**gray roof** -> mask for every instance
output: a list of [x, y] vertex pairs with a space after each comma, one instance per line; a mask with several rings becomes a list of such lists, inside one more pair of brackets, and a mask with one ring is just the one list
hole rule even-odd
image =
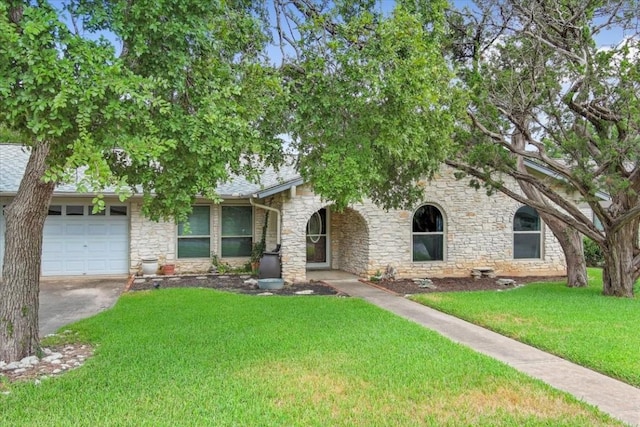
[[[219, 185], [216, 190], [221, 197], [249, 197], [256, 195], [260, 198], [268, 196], [287, 189], [294, 185], [300, 185], [302, 181], [291, 160], [277, 171], [272, 168], [266, 168], [259, 183], [253, 183], [240, 176], [234, 176], [230, 182]], [[29, 158], [29, 148], [16, 144], [0, 143], [0, 195], [14, 195], [17, 191]], [[61, 195], [78, 194], [76, 183], [66, 183], [56, 187], [54, 194]], [[80, 169], [77, 173], [76, 182], [80, 180], [82, 176]], [[106, 189], [105, 194], [114, 194], [112, 190]]]

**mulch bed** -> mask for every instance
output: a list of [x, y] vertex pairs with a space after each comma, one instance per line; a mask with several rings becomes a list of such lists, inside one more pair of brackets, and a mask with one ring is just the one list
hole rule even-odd
[[[490, 278], [484, 277], [477, 279], [472, 277], [454, 278], [431, 278], [433, 288], [420, 287], [419, 284], [410, 279], [386, 280], [382, 280], [372, 284], [400, 295], [424, 293], [452, 292], [493, 290], [502, 290], [511, 289], [533, 282], [560, 281], [566, 280], [566, 277], [502, 277]], [[498, 283], [498, 279], [514, 279], [515, 285], [502, 285]]]
[[248, 275], [204, 275], [200, 276], [176, 276], [166, 277], [162, 276], [146, 277], [142, 278], [138, 277], [134, 279], [128, 290], [134, 291], [158, 289], [191, 287], [198, 288], [208, 288], [238, 293], [254, 295], [269, 293], [275, 295], [299, 295], [295, 292], [312, 291], [311, 295], [339, 295], [338, 291], [332, 287], [320, 282], [311, 282], [305, 283], [287, 284], [281, 289], [276, 290], [266, 289], [260, 289], [255, 285], [243, 283], [252, 277]]
[[[298, 295], [297, 292], [306, 291], [313, 291], [310, 295], [340, 295], [345, 296], [332, 287], [321, 282], [313, 281], [305, 283], [288, 284], [279, 290], [266, 290], [260, 289], [255, 286], [244, 282], [252, 277], [248, 275], [207, 275], [135, 277], [127, 290], [134, 291], [186, 287], [207, 288], [252, 295], [258, 295], [268, 293], [275, 295]], [[490, 278], [484, 277], [477, 279], [472, 277], [452, 278], [431, 278], [433, 287], [420, 287], [419, 284], [410, 279], [385, 280], [369, 283], [400, 295], [423, 293], [474, 291], [511, 289], [532, 282], [557, 281], [566, 280], [566, 277], [528, 277], [506, 277]], [[515, 280], [515, 285], [503, 285], [498, 283], [499, 278]]]

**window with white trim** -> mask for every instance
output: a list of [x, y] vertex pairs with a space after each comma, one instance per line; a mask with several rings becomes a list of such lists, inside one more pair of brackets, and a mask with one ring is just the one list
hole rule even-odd
[[211, 240], [210, 231], [210, 206], [193, 206], [193, 210], [188, 217], [188, 227], [183, 223], [178, 223], [177, 254], [178, 258], [210, 258], [210, 244]]
[[444, 224], [443, 215], [437, 207], [428, 204], [420, 207], [416, 210], [413, 216], [412, 229], [412, 258], [414, 262], [444, 260]]
[[221, 207], [221, 250], [220, 254], [222, 258], [237, 257], [247, 257], [251, 256], [253, 241], [253, 210], [251, 206], [237, 206], [229, 205]]
[[541, 258], [541, 223], [539, 215], [535, 209], [528, 206], [524, 206], [518, 209], [514, 217], [513, 225], [514, 243], [514, 259], [537, 259]]

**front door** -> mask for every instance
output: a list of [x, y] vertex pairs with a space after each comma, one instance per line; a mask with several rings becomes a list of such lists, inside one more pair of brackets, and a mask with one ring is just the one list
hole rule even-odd
[[306, 241], [307, 263], [307, 268], [327, 268], [330, 266], [329, 259], [329, 237], [328, 220], [329, 213], [324, 207], [314, 213], [308, 221], [306, 228]]

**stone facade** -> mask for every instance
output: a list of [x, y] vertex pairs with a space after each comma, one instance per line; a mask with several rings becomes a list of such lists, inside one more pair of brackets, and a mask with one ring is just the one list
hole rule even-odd
[[[441, 173], [430, 182], [421, 183], [424, 187], [424, 200], [411, 210], [398, 210], [384, 211], [368, 201], [350, 206], [341, 212], [336, 212], [306, 185], [285, 190], [267, 199], [258, 200], [258, 203], [277, 209], [281, 213], [269, 212], [266, 234], [266, 249], [273, 250], [278, 243], [277, 224], [281, 225], [281, 257], [283, 277], [290, 282], [305, 281], [307, 265], [306, 225], [313, 214], [321, 208], [328, 208], [328, 267], [368, 277], [391, 266], [395, 268], [399, 277], [423, 277], [468, 276], [474, 267], [491, 267], [500, 275], [561, 275], [566, 273], [564, 257], [560, 246], [548, 227], [542, 226], [542, 253], [540, 259], [513, 259], [513, 216], [522, 205], [499, 193], [489, 196], [468, 186], [468, 182], [456, 180], [449, 168], [443, 167]], [[139, 272], [142, 258], [149, 255], [158, 257], [159, 265], [174, 263], [178, 273], [205, 272], [211, 268], [211, 258], [177, 259], [177, 228], [174, 222], [152, 222], [141, 215], [141, 200], [134, 198], [129, 203], [130, 273]], [[423, 204], [433, 205], [441, 212], [444, 222], [444, 260], [413, 262], [412, 257], [413, 240], [412, 225], [414, 211]], [[198, 204], [210, 206], [210, 247], [212, 253], [219, 254], [221, 245], [220, 230], [221, 205], [201, 199]], [[260, 240], [267, 210], [256, 206], [253, 210], [253, 242]], [[249, 257], [220, 259], [233, 266], [247, 264]], [[250, 205], [248, 199], [223, 200], [223, 204]], [[591, 215], [588, 206], [581, 206], [587, 215]], [[511, 181], [511, 187], [519, 191], [516, 184]]]
[[[154, 222], [144, 217], [141, 212], [141, 201], [131, 202], [131, 273], [139, 273], [142, 258], [147, 255], [156, 256], [160, 265], [167, 263], [175, 264], [177, 273], [198, 273], [210, 271], [212, 265], [212, 257], [179, 259], [177, 253], [177, 226], [173, 221], [167, 222], [163, 221]], [[202, 200], [195, 205], [210, 206], [210, 254], [220, 254], [221, 243], [220, 230], [221, 205]], [[260, 239], [265, 216], [265, 209], [254, 208], [253, 213], [254, 225], [253, 234], [255, 243]], [[266, 238], [267, 248], [273, 249], [270, 245], [275, 246], [275, 215], [270, 215], [268, 232]], [[249, 262], [250, 257], [238, 257], [236, 258], [219, 258], [220, 261], [236, 268]], [[250, 206], [248, 200], [235, 200], [228, 204]]]
[[[416, 262], [412, 261], [412, 221], [414, 211], [402, 210], [385, 211], [368, 202], [352, 205], [342, 213], [332, 212], [329, 222], [331, 268], [344, 270], [366, 277], [385, 270], [388, 265], [396, 268], [399, 277], [421, 277], [468, 276], [474, 267], [492, 267], [498, 275], [530, 276], [561, 275], [566, 274], [564, 256], [560, 246], [548, 227], [542, 226], [542, 253], [540, 259], [513, 259], [513, 218], [520, 204], [499, 193], [489, 196], [468, 186], [468, 182], [455, 180], [452, 169], [443, 166], [442, 172], [429, 183], [424, 183], [424, 203], [437, 207], [444, 217], [444, 256], [442, 261], [430, 261]], [[298, 189], [294, 194], [282, 193], [283, 229], [283, 243], [282, 247], [283, 277], [288, 281], [306, 281], [306, 223], [314, 212], [328, 205], [315, 195], [309, 185]], [[512, 187], [518, 191], [517, 185], [512, 182]]]

